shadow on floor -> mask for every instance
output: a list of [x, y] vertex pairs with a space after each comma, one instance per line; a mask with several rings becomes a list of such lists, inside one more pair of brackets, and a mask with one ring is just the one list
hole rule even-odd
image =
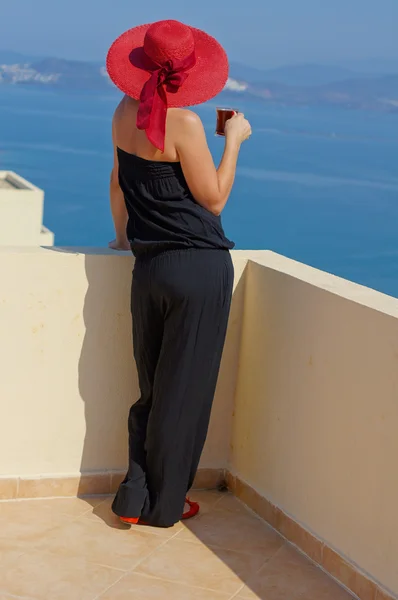
[[[160, 578], [172, 582], [213, 592], [214, 596], [203, 595], [203, 598], [253, 600], [353, 600], [349, 594], [268, 526], [229, 493], [195, 491], [191, 496], [202, 505], [201, 515], [189, 521], [177, 524], [173, 529], [157, 530], [147, 527], [133, 526], [130, 533], [132, 537], [145, 535], [161, 537], [164, 543], [145, 559], [133, 570], [132, 575]], [[93, 515], [110, 527], [126, 530], [125, 526], [119, 524], [110, 509], [111, 499], [107, 500], [93, 510]], [[188, 592], [180, 598], [200, 598]], [[149, 589], [147, 597], [144, 593], [143, 598], [153, 598]]]

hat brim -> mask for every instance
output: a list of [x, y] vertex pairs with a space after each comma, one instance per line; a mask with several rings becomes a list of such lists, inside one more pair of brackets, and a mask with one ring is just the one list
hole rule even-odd
[[[223, 90], [228, 78], [229, 67], [226, 53], [220, 44], [213, 37], [198, 29], [190, 27], [194, 38], [196, 62], [194, 66], [187, 71], [188, 77], [176, 93], [166, 92], [169, 107], [178, 107], [191, 106], [203, 103], [214, 97]], [[151, 24], [146, 24], [128, 30], [115, 40], [108, 52], [106, 64], [109, 77], [122, 92], [135, 99], [139, 99], [143, 86], [150, 77], [149, 72], [134, 65], [131, 56], [134, 51], [143, 47], [145, 35]]]

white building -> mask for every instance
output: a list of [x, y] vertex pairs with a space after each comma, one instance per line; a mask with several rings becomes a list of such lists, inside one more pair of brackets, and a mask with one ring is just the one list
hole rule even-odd
[[54, 234], [43, 225], [44, 192], [15, 173], [8, 171], [0, 171], [0, 246], [54, 246]]

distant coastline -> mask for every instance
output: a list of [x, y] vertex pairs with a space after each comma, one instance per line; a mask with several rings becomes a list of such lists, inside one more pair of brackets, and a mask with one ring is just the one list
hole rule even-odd
[[[225, 90], [229, 93], [254, 98], [268, 104], [288, 106], [334, 106], [354, 110], [371, 110], [381, 112], [398, 113], [398, 73], [386, 74], [364, 74], [342, 68], [316, 65], [299, 65], [264, 71], [232, 63], [230, 74]], [[0, 52], [0, 85], [39, 86], [43, 88], [73, 91], [104, 91], [111, 90], [113, 86], [103, 65], [96, 63], [49, 58], [34, 60]]]

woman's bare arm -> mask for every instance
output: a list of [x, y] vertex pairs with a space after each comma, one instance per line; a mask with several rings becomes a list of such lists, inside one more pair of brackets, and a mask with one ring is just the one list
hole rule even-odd
[[181, 122], [176, 140], [176, 147], [184, 174], [189, 188], [196, 201], [215, 215], [219, 215], [223, 209], [228, 199], [234, 183], [237, 161], [241, 143], [251, 135], [251, 127], [243, 114], [236, 115], [227, 123], [224, 154], [217, 170], [215, 166], [207, 142], [203, 125], [199, 117], [194, 112], [185, 111], [181, 115]]
[[109, 247], [116, 250], [129, 250], [130, 246], [126, 231], [128, 219], [128, 215], [125, 203], [124, 196], [119, 184], [119, 179], [118, 175], [119, 169], [116, 138], [115, 131], [115, 120], [117, 117], [118, 108], [114, 116], [112, 124], [112, 134], [114, 154], [114, 162], [110, 180], [110, 203], [112, 216], [114, 224], [116, 237], [113, 241], [109, 243]]

